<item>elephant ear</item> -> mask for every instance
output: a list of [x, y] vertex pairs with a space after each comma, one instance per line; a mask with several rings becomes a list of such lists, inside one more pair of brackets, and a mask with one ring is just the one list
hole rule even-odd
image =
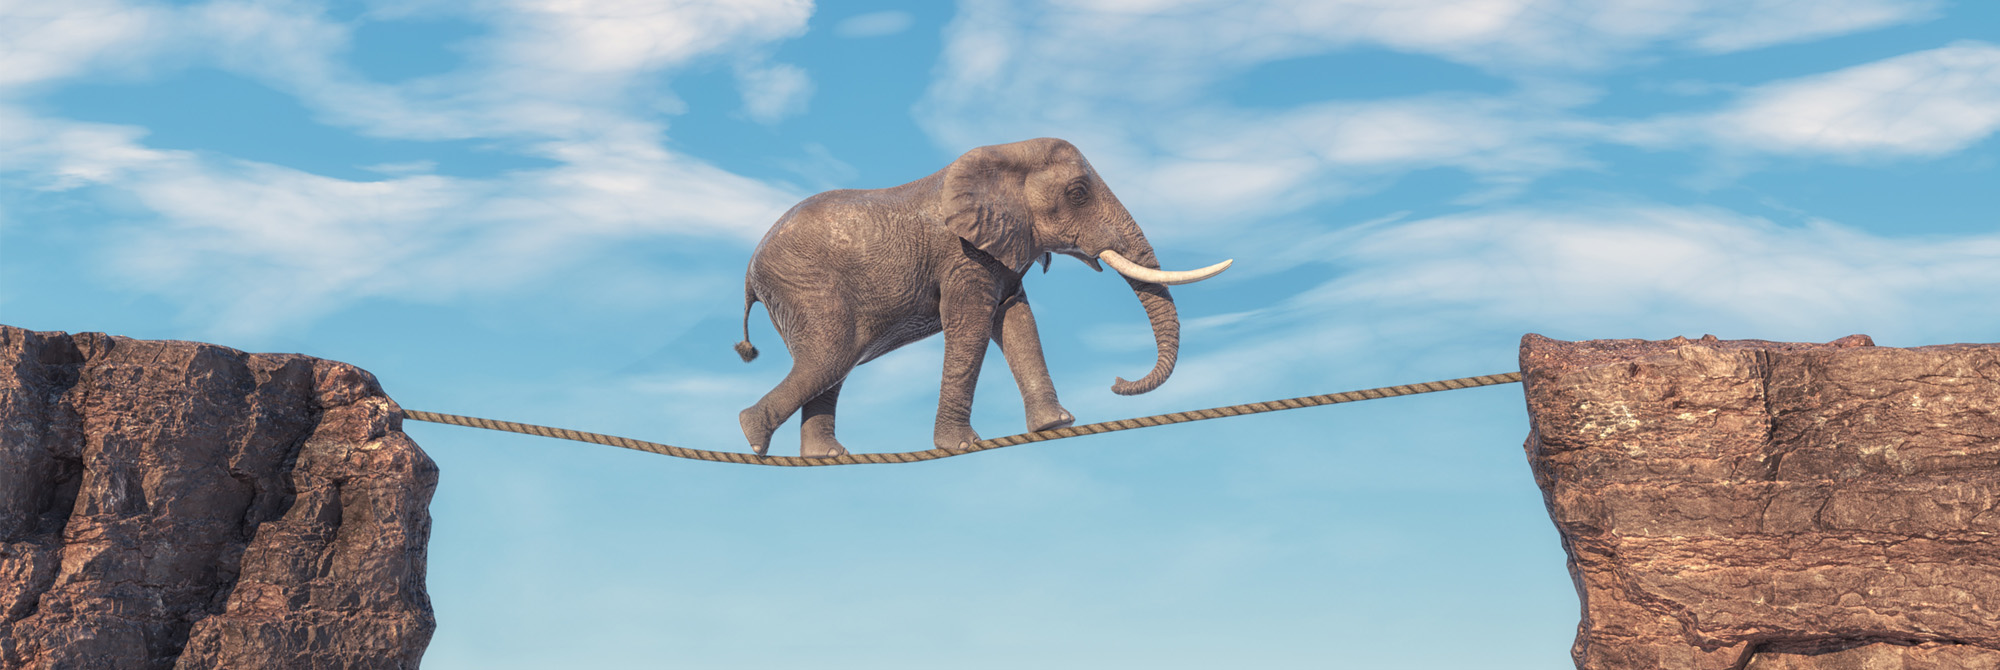
[[947, 169], [943, 184], [946, 210], [945, 226], [958, 236], [1013, 270], [1024, 270], [1034, 260], [1035, 252], [1032, 236], [1032, 217], [1026, 201], [1025, 182], [1030, 171], [1027, 165], [1002, 147], [989, 146], [975, 149], [964, 154]]

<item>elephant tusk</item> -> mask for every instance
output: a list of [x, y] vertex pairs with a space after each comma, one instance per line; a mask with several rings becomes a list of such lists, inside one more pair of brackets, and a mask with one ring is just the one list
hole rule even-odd
[[1167, 285], [1180, 285], [1199, 281], [1215, 276], [1232, 265], [1233, 259], [1195, 270], [1183, 271], [1167, 271], [1143, 267], [1129, 260], [1112, 250], [1106, 250], [1098, 256], [1119, 273], [1129, 278], [1141, 281]]

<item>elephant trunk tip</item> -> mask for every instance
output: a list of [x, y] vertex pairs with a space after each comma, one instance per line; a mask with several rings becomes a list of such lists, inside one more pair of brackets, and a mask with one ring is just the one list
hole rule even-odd
[[1115, 383], [1111, 389], [1116, 395], [1138, 395], [1147, 393], [1159, 387], [1165, 381], [1167, 374], [1152, 374], [1137, 381], [1129, 381], [1121, 377], [1115, 377]]
[[759, 355], [758, 351], [747, 339], [736, 344], [734, 348], [745, 363], [752, 362]]

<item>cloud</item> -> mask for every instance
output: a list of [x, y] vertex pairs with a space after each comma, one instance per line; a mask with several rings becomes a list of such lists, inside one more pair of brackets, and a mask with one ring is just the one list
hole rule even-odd
[[171, 14], [149, 6], [129, 6], [116, 0], [79, 0], [62, 3], [44, 3], [31, 0], [0, 0], [0, 41], [0, 90], [76, 75], [94, 67], [119, 65], [130, 66], [152, 56], [144, 38], [171, 21]]
[[766, 45], [803, 34], [813, 6], [809, 0], [753, 0], [659, 4], [634, 0], [504, 0], [466, 4], [439, 3], [408, 15], [386, 9], [365, 14], [362, 20], [457, 18], [486, 27], [482, 34], [460, 45], [467, 65], [453, 72], [390, 85], [368, 80], [344, 61], [354, 24], [333, 21], [313, 6], [224, 0], [170, 8], [105, 0], [84, 0], [74, 3], [22, 3], [0, 27], [0, 90], [108, 70], [126, 75], [200, 65], [217, 66], [297, 97], [322, 121], [382, 138], [437, 139], [556, 136], [584, 132], [623, 115], [620, 106], [660, 84], [652, 75], [721, 55], [757, 74], [760, 109], [785, 109], [786, 96], [811, 89], [797, 67], [764, 64]]
[[573, 73], [623, 73], [653, 71], [687, 62], [693, 58], [744, 44], [759, 44], [803, 34], [803, 22], [813, 9], [810, 0], [759, 0], [751, 2], [689, 2], [664, 4], [647, 0], [515, 0], [501, 4], [503, 11], [492, 13], [497, 33], [488, 43], [498, 61], [517, 69], [563, 70]]
[[744, 101], [744, 111], [753, 120], [768, 125], [805, 111], [806, 101], [814, 87], [803, 69], [794, 66], [781, 64], [765, 67], [749, 67], [739, 70], [737, 77]]
[[1356, 303], [1448, 305], [1478, 310], [1494, 321], [1558, 321], [1582, 317], [1632, 323], [1680, 311], [1695, 311], [1773, 330], [1805, 323], [1820, 323], [1897, 308], [1897, 279], [1909, 279], [1907, 270], [1990, 258], [1992, 250], [1972, 255], [1928, 245], [1903, 246], [1824, 223], [1797, 230], [1723, 211], [1642, 206], [1581, 211], [1502, 211], [1432, 219], [1386, 228], [1349, 240], [1336, 257], [1358, 268], [1293, 300], [1293, 306], [1307, 307]]
[[1685, 42], [1696, 50], [1717, 53], [1739, 51], [1780, 44], [1798, 42], [1935, 18], [1943, 4], [1933, 0], [1842, 0], [1806, 3], [1783, 0], [1755, 0], [1748, 2], [1722, 3], [1711, 7], [1698, 20], [1701, 29]]
[[[516, 0], [463, 8], [462, 19], [486, 25], [489, 32], [463, 45], [468, 65], [454, 72], [390, 86], [362, 80], [329, 53], [316, 64], [303, 63], [268, 73], [265, 80], [275, 88], [291, 92], [329, 120], [373, 135], [417, 139], [560, 137], [589, 134], [605, 123], [625, 122], [623, 107], [635, 98], [671, 96], [651, 89], [660, 85], [656, 74], [718, 56], [734, 61], [743, 81], [746, 111], [759, 120], [796, 112], [812, 88], [803, 71], [791, 65], [765, 63], [768, 45], [803, 34], [813, 6], [806, 0], [758, 0], [661, 4], [631, 0], [584, 3], [554, 0]], [[264, 49], [285, 52], [294, 48], [290, 42], [274, 42]], [[247, 47], [236, 53], [257, 53]]]
[[[1356, 189], [1383, 175], [1434, 167], [1457, 167], [1491, 183], [1520, 182], [1548, 172], [1590, 163], [1576, 148], [1585, 125], [1549, 113], [1546, 102], [1529, 95], [1514, 97], [1437, 95], [1411, 98], [1307, 105], [1276, 112], [1210, 111], [1158, 129], [1147, 139], [1175, 161], [1161, 168], [1159, 176], [1183, 171], [1208, 172], [1204, 165], [1246, 170], [1242, 180], [1271, 188], [1337, 184]], [[1170, 198], [1175, 192], [1215, 203], [1217, 211], [1258, 212], [1260, 202], [1283, 203], [1271, 192], [1234, 190], [1235, 180], [1211, 173], [1197, 180], [1171, 179], [1157, 191]]]
[[[1591, 119], [1585, 109], [1604, 94], [1589, 82], [1601, 72], [1677, 50], [1710, 53], [1742, 50], [1925, 19], [1936, 14], [1938, 2], [1881, 0], [1710, 2], [1507, 0], [1340, 1], [1237, 3], [1218, 0], [1079, 0], [1022, 4], [972, 0], [945, 30], [946, 44], [936, 80], [916, 109], [920, 124], [942, 145], [954, 149], [1051, 134], [1076, 142], [1142, 219], [1168, 241], [1223, 235], [1216, 221], [1256, 221], [1380, 190], [1409, 172], [1434, 168], [1460, 169], [1476, 182], [1456, 203], [1496, 202], [1555, 172], [1597, 167], [1588, 148], [1606, 142], [1662, 147], [1793, 152], [1838, 144], [1936, 153], [1958, 148], [1992, 130], [1982, 47], [1961, 45], [1943, 53], [1886, 62], [1868, 78], [1839, 73], [1789, 86], [1753, 87], [1734, 108], [1706, 115], [1632, 121]], [[1499, 94], [1433, 94], [1402, 98], [1308, 102], [1275, 109], [1232, 106], [1214, 87], [1262, 63], [1371, 47], [1464, 63], [1514, 81], [1513, 89]]]
[[425, 174], [436, 172], [437, 162], [429, 160], [410, 161], [382, 163], [362, 167], [362, 169], [383, 174], [394, 175]]
[[943, 88], [1003, 86], [1028, 78], [1034, 84], [1057, 84], [1067, 94], [1116, 83], [1096, 75], [1115, 71], [1135, 75], [1137, 86], [1185, 94], [1217, 76], [1262, 62], [1361, 47], [1375, 47], [1441, 58], [1514, 75], [1542, 70], [1596, 70], [1620, 64], [1654, 49], [1677, 46], [1706, 52], [1733, 51], [1880, 27], [1932, 17], [1939, 3], [1934, 0], [1828, 0], [1824, 2], [1697, 0], [1667, 3], [1650, 0], [1415, 0], [1389, 3], [1372, 0], [1283, 0], [1249, 3], [1226, 0], [1047, 0], [1025, 3], [976, 0], [962, 4], [960, 15], [948, 27]]
[[[588, 142], [568, 142], [544, 148], [563, 165], [480, 180], [414, 174], [370, 183], [335, 179], [272, 165], [148, 149], [134, 143], [137, 133], [121, 127], [45, 121], [12, 126], [48, 139], [18, 154], [40, 157], [39, 171], [53, 176], [43, 187], [112, 186], [158, 217], [114, 236], [104, 252], [110, 271], [135, 286], [178, 295], [196, 318], [227, 334], [256, 333], [309, 320], [357, 300], [380, 296], [431, 301], [514, 286], [599, 256], [612, 245], [676, 237], [682, 246], [703, 238], [744, 243], [759, 234], [797, 195], [658, 148], [643, 126]], [[0, 137], [0, 152], [21, 147]]]
[[[812, 5], [802, 0], [702, 3], [521, 1], [486, 3], [465, 16], [492, 29], [467, 47], [468, 64], [458, 71], [396, 84], [370, 82], [344, 61], [352, 25], [331, 21], [313, 6], [222, 0], [174, 8], [94, 1], [5, 8], [11, 19], [0, 26], [10, 47], [0, 53], [0, 99], [28, 97], [51, 84], [104, 71], [129, 77], [203, 65], [219, 67], [295, 96], [321, 121], [367, 135], [422, 140], [478, 138], [558, 165], [479, 179], [436, 176], [425, 161], [373, 166], [390, 179], [353, 182], [230, 157], [151, 148], [142, 129], [38, 116], [35, 104], [0, 104], [0, 169], [13, 185], [97, 198], [143, 212], [128, 216], [102, 252], [101, 268], [125, 284], [174, 297], [192, 318], [223, 334], [257, 333], [309, 321], [358, 300], [381, 296], [430, 301], [518, 285], [636, 241], [674, 237], [682, 247], [751, 241], [799, 195], [666, 150], [661, 125], [629, 111], [661, 72], [713, 55], [746, 63], [746, 111], [767, 122], [798, 110], [811, 83], [797, 67], [763, 62], [765, 44], [803, 33]], [[425, 12], [468, 12], [464, 6], [438, 5]]]
[[859, 171], [851, 165], [835, 157], [827, 147], [817, 142], [806, 143], [802, 148], [805, 155], [801, 157], [781, 159], [775, 162], [778, 166], [801, 177], [814, 190], [830, 190], [847, 184], [859, 176]]
[[1730, 108], [1715, 114], [1663, 121], [1661, 126], [1641, 126], [1638, 130], [1668, 137], [1696, 133], [1721, 146], [1787, 154], [1824, 155], [1936, 155], [1957, 151], [1992, 135], [2000, 126], [2000, 46], [1968, 41], [1823, 74], [1754, 87]]
[[834, 35], [844, 38], [855, 39], [882, 37], [900, 33], [910, 28], [915, 18], [908, 12], [891, 10], [859, 14], [842, 20], [833, 27]]

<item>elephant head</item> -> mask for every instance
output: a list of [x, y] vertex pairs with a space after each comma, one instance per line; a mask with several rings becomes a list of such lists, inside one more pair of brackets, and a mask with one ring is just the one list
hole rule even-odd
[[1230, 260], [1193, 271], [1163, 272], [1148, 240], [1132, 216], [1075, 147], [1063, 139], [1044, 138], [971, 150], [943, 171], [944, 225], [965, 241], [1017, 273], [1040, 260], [1045, 272], [1052, 253], [1073, 256], [1101, 272], [1100, 259], [1124, 276], [1147, 313], [1156, 340], [1157, 360], [1151, 372], [1136, 382], [1118, 378], [1111, 390], [1121, 395], [1136, 395], [1156, 389], [1172, 373], [1178, 356], [1179, 326], [1175, 304], [1166, 285], [1200, 281], [1228, 268]]

